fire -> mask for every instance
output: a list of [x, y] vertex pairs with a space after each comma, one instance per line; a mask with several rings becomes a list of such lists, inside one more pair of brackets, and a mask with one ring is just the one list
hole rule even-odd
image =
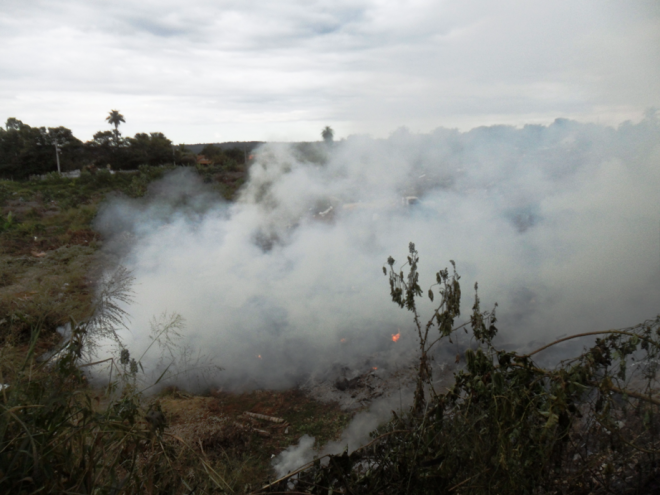
[[341, 338], [340, 341], [341, 343], [345, 343], [346, 341], [346, 339], [345, 338]]
[[378, 369], [378, 367], [374, 367], [371, 369], [376, 370]]
[[393, 342], [397, 342], [399, 340], [400, 336], [400, 332], [396, 334], [392, 334], [392, 340]]
[[259, 354], [257, 357], [260, 359], [262, 359], [262, 356]]

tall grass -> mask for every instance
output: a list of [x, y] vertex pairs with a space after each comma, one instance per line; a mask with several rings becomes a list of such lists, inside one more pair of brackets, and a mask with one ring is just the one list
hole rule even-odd
[[83, 494], [128, 493], [181, 493], [232, 492], [231, 488], [200, 451], [165, 432], [166, 420], [156, 401], [146, 406], [136, 378], [139, 365], [126, 349], [122, 350], [119, 360], [111, 359], [114, 371], [109, 387], [109, 402], [101, 405], [99, 396], [88, 390], [81, 358], [93, 350], [95, 342], [102, 338], [117, 338], [116, 328], [123, 323], [124, 314], [118, 303], [129, 299], [130, 274], [122, 269], [106, 281], [97, 301], [95, 316], [83, 323], [71, 322], [71, 334], [61, 348], [44, 359], [39, 359], [36, 352], [41, 327], [34, 327], [27, 352], [21, 356], [4, 347], [0, 362], [0, 493], [72, 493]]

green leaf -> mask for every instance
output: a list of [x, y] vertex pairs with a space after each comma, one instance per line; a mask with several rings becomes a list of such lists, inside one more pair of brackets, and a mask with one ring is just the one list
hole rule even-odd
[[545, 430], [551, 428], [557, 424], [559, 418], [557, 414], [551, 413], [550, 414], [547, 421], [544, 426]]

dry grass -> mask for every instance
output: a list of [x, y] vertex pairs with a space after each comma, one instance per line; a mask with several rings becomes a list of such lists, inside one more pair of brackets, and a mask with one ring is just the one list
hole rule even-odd
[[[228, 482], [238, 493], [258, 487], [274, 474], [270, 463], [272, 458], [305, 434], [313, 435], [321, 443], [338, 438], [350, 419], [348, 414], [341, 411], [337, 405], [320, 403], [296, 390], [280, 391], [258, 391], [238, 394], [214, 391], [208, 396], [194, 396], [175, 390], [170, 390], [156, 400], [162, 409], [168, 422], [168, 427], [165, 431], [182, 439], [209, 457], [213, 462], [214, 468], [224, 473]], [[247, 412], [282, 418], [284, 422], [276, 423], [249, 416]]]
[[[177, 390], [152, 398], [143, 398], [129, 379], [115, 375], [115, 384], [102, 391], [89, 389], [83, 374], [74, 365], [89, 339], [80, 336], [78, 349], [69, 348], [69, 357], [51, 365], [37, 359], [64, 342], [55, 328], [70, 321], [87, 322], [94, 312], [95, 285], [106, 262], [99, 253], [100, 240], [90, 227], [100, 199], [114, 184], [94, 185], [89, 177], [77, 186], [72, 180], [56, 179], [34, 183], [0, 183], [0, 203], [2, 220], [0, 227], [0, 382], [11, 385], [0, 393], [0, 473], [0, 488], [8, 493], [60, 492], [91, 493], [241, 493], [257, 488], [272, 474], [270, 459], [306, 432], [323, 441], [337, 437], [350, 418], [336, 407], [320, 404], [295, 391], [234, 394], [215, 391], [204, 397], [191, 397]], [[128, 178], [123, 186], [129, 194], [144, 193], [151, 177], [146, 173]], [[231, 170], [229, 176], [217, 178], [222, 192], [230, 197], [245, 175]], [[243, 415], [246, 411], [283, 417], [285, 424], [276, 425]], [[165, 422], [154, 424], [153, 413], [162, 409]]]

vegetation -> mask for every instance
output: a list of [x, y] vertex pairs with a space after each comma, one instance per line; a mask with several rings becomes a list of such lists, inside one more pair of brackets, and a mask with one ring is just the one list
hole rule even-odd
[[[85, 171], [77, 178], [68, 178], [52, 173], [42, 180], [28, 181], [0, 181], [0, 345], [22, 345], [28, 342], [33, 328], [41, 326], [41, 340], [52, 337], [57, 327], [67, 322], [70, 317], [80, 321], [90, 316], [92, 292], [97, 278], [109, 261], [106, 255], [97, 251], [102, 241], [91, 225], [101, 202], [110, 194], [137, 198], [146, 194], [151, 183], [163, 177], [172, 167], [156, 167], [141, 165], [135, 173], [111, 173], [105, 169], [92, 173]], [[235, 172], [218, 170], [211, 168], [198, 171], [219, 193], [229, 199], [235, 194], [245, 179], [246, 170]]]
[[[207, 397], [193, 397], [170, 387], [160, 395], [148, 398], [143, 395], [141, 373], [143, 355], [135, 358], [123, 347], [116, 360], [110, 358], [110, 381], [103, 390], [89, 388], [83, 369], [93, 364], [81, 360], [101, 337], [115, 338], [124, 316], [116, 301], [130, 300], [130, 274], [121, 268], [101, 285], [91, 317], [81, 323], [70, 321], [71, 335], [48, 352], [39, 356], [40, 327], [33, 331], [26, 354], [12, 346], [3, 346], [0, 351], [0, 440], [0, 490], [4, 493], [245, 493], [268, 476], [271, 456], [287, 447], [297, 436], [308, 433], [326, 440], [333, 438], [346, 426], [348, 417], [336, 408], [313, 402], [296, 392], [258, 392], [236, 395], [212, 389]], [[181, 319], [175, 317], [152, 328], [153, 341], [171, 351]], [[243, 414], [247, 411], [258, 414], [272, 414], [276, 409], [282, 422], [271, 427]], [[152, 386], [167, 377], [167, 368]]]
[[233, 148], [225, 150], [218, 146], [213, 144], [208, 144], [202, 149], [201, 154], [202, 155], [210, 160], [216, 165], [223, 166], [229, 169], [235, 168], [235, 167], [245, 163], [247, 161], [246, 152], [238, 148]]
[[321, 135], [323, 139], [326, 144], [332, 144], [334, 136], [334, 132], [332, 128], [328, 126], [326, 126], [323, 130], [321, 134]]
[[14, 118], [9, 118], [6, 123], [6, 129], [0, 128], [0, 177], [19, 179], [26, 178], [34, 174], [44, 173], [57, 170], [56, 159], [56, 145], [61, 151], [61, 164], [64, 171], [75, 167], [84, 161], [84, 147], [82, 142], [73, 136], [70, 130], [64, 127], [48, 128], [33, 128]]
[[[525, 355], [495, 348], [493, 340], [497, 333], [495, 311], [482, 312], [477, 294], [470, 319], [472, 343], [464, 353], [465, 367], [455, 374], [455, 385], [445, 394], [438, 393], [432, 386], [429, 352], [435, 344], [466, 330], [466, 325], [454, 326], [460, 305], [459, 276], [445, 269], [436, 274], [437, 296], [430, 288], [428, 296], [432, 302], [438, 296], [440, 303], [424, 325], [416, 305], [423, 292], [418, 283], [418, 255], [412, 243], [408, 259], [409, 272], [395, 271], [392, 257], [388, 261], [392, 301], [411, 312], [420, 341], [418, 384], [413, 405], [405, 415], [396, 416], [372, 434], [373, 441], [355, 452], [326, 456], [276, 482], [266, 485], [260, 492], [380, 494], [493, 493], [577, 494], [598, 493], [656, 493], [660, 476], [657, 465], [660, 445], [658, 411], [660, 401], [653, 396], [657, 386], [658, 355], [660, 350], [660, 317], [630, 329], [605, 331], [566, 338]], [[596, 337], [595, 343], [581, 354], [550, 370], [539, 367], [531, 358], [560, 342], [587, 336]], [[437, 338], [430, 342], [432, 328], [438, 331]]]
[[[233, 394], [210, 389], [205, 397], [193, 397], [181, 391], [169, 390], [160, 395], [146, 397], [139, 390], [149, 386], [135, 356], [116, 356], [109, 385], [102, 389], [90, 387], [82, 358], [92, 350], [99, 334], [96, 315], [109, 313], [103, 302], [113, 298], [93, 296], [110, 292], [98, 289], [103, 271], [117, 262], [98, 249], [103, 242], [91, 226], [100, 203], [109, 195], [143, 196], [151, 184], [172, 168], [143, 166], [135, 173], [87, 172], [75, 179], [52, 173], [42, 180], [0, 182], [0, 493], [180, 493], [245, 492], [257, 487], [270, 475], [270, 459], [305, 433], [323, 440], [336, 438], [350, 418], [337, 408], [320, 404], [294, 391]], [[237, 173], [216, 166], [198, 168], [203, 178], [210, 173], [212, 186], [231, 195], [236, 191], [233, 180]], [[272, 426], [244, 418], [244, 411], [281, 416], [286, 423]], [[64, 338], [56, 329], [67, 324], [74, 329], [71, 338]], [[151, 424], [161, 410], [166, 423]], [[264, 438], [257, 430], [271, 434]]]
[[[4, 493], [411, 493], [528, 493], [532, 494], [653, 493], [660, 486], [657, 376], [660, 345], [660, 318], [626, 329], [610, 330], [566, 338], [526, 354], [500, 349], [493, 343], [498, 331], [495, 311], [482, 311], [475, 285], [475, 300], [468, 323], [459, 324], [462, 293], [455, 267], [437, 272], [435, 285], [425, 294], [419, 284], [419, 256], [413, 244], [403, 268], [390, 258], [385, 269], [393, 302], [411, 312], [419, 343], [417, 383], [413, 406], [373, 432], [371, 443], [351, 453], [326, 456], [270, 484], [270, 458], [307, 433], [321, 442], [336, 438], [351, 418], [336, 407], [318, 404], [296, 391], [233, 394], [211, 389], [202, 398], [172, 388], [149, 398], [142, 391], [141, 359], [123, 351], [111, 364], [113, 372], [103, 390], [91, 388], [81, 360], [101, 335], [109, 336], [122, 320], [114, 302], [128, 296], [130, 275], [120, 272], [99, 290], [92, 290], [107, 262], [97, 251], [102, 241], [90, 226], [99, 204], [109, 193], [139, 197], [171, 167], [141, 165], [136, 173], [85, 172], [75, 180], [54, 173], [39, 181], [0, 181], [0, 490]], [[433, 351], [462, 332], [470, 338], [452, 388], [443, 394], [433, 388]], [[210, 148], [209, 155], [219, 157], [217, 164], [195, 167], [200, 175], [229, 198], [245, 178], [245, 164]], [[534, 359], [556, 346], [578, 338], [591, 339], [586, 349], [554, 367], [542, 367]], [[13, 138], [40, 139], [45, 135], [14, 120], [7, 126]], [[273, 426], [244, 418], [244, 411], [281, 417], [286, 423]], [[426, 295], [436, 306], [429, 318], [423, 320], [418, 301]], [[72, 333], [64, 338], [54, 330], [68, 322]], [[153, 336], [166, 337], [159, 329]]]
[[120, 133], [119, 135], [118, 127], [121, 123], [125, 123], [125, 119], [123, 115], [118, 112], [120, 111], [115, 110], [111, 110], [111, 111], [106, 119], [109, 123], [115, 127], [114, 135], [115, 137], [115, 144], [118, 148], [119, 144], [119, 139]]
[[[100, 293], [93, 316], [80, 325], [71, 321], [72, 335], [45, 359], [36, 360], [36, 345], [40, 336], [40, 327], [34, 328], [25, 358], [18, 361], [5, 346], [0, 361], [0, 383], [4, 383], [0, 400], [0, 489], [4, 493], [187, 493], [197, 489], [204, 491], [227, 486], [222, 476], [212, 468], [206, 458], [181, 441], [179, 445], [164, 433], [166, 422], [158, 403], [151, 403], [145, 411], [136, 376], [141, 365], [123, 349], [119, 363], [114, 363], [115, 381], [108, 385], [109, 402], [102, 407], [98, 405], [99, 397], [84, 390], [85, 380], [79, 361], [85, 349], [97, 339], [115, 330], [123, 315], [115, 301], [127, 299], [130, 279], [121, 269]], [[167, 338], [161, 331], [156, 338]], [[195, 462], [186, 462], [191, 455]]]
[[113, 191], [124, 191], [130, 195], [132, 183], [136, 176], [121, 174], [112, 175], [105, 171], [93, 175], [86, 173], [77, 179], [64, 178], [55, 173], [43, 180], [26, 182], [0, 181], [0, 215], [4, 220], [0, 225], [0, 346], [22, 346], [28, 342], [34, 328], [40, 328], [40, 343], [56, 337], [55, 329], [66, 322], [72, 317], [79, 321], [90, 316], [93, 282], [102, 267], [102, 256], [96, 251], [101, 241], [91, 226], [99, 204], [105, 195]]
[[165, 164], [194, 164], [194, 157], [184, 146], [174, 147], [172, 142], [161, 132], [138, 133], [133, 137], [122, 138], [118, 125], [125, 121], [124, 116], [114, 109], [106, 119], [115, 128], [111, 131], [100, 131], [95, 133], [91, 141], [84, 143], [73, 136], [72, 131], [64, 127], [48, 128], [34, 128], [14, 118], [8, 118], [4, 129], [0, 126], [0, 177], [16, 180], [28, 179], [30, 176], [49, 173], [57, 170], [56, 148], [60, 150], [61, 170], [66, 171], [88, 167], [93, 173], [96, 169], [109, 167], [115, 170], [132, 170], [141, 165], [157, 166]]

